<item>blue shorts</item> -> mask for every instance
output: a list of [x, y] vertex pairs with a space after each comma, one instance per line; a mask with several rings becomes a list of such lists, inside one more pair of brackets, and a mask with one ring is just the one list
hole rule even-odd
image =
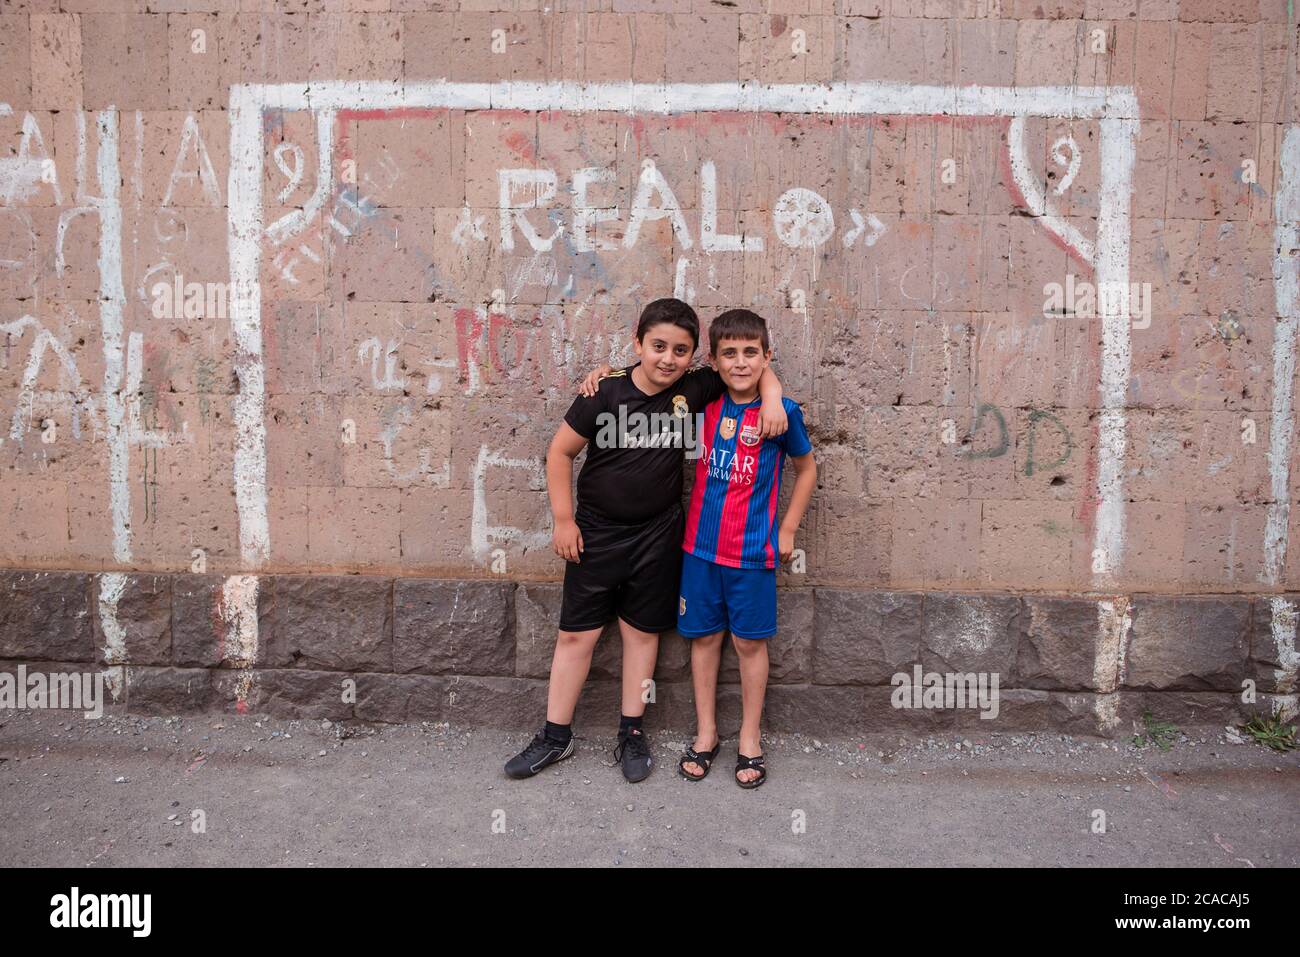
[[769, 639], [777, 634], [776, 569], [740, 569], [719, 565], [684, 552], [678, 610], [678, 631], [685, 638], [695, 638], [729, 629], [734, 637], [747, 639]]

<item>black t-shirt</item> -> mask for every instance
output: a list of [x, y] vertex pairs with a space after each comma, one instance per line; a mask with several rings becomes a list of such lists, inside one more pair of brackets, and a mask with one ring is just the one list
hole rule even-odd
[[651, 396], [644, 393], [632, 382], [632, 365], [600, 380], [597, 396], [576, 398], [565, 416], [565, 422], [588, 441], [587, 458], [578, 476], [576, 517], [602, 524], [637, 524], [657, 517], [674, 505], [680, 505], [683, 492], [684, 429], [686, 416], [700, 412], [726, 390], [719, 374], [711, 368], [691, 369], [671, 387]]

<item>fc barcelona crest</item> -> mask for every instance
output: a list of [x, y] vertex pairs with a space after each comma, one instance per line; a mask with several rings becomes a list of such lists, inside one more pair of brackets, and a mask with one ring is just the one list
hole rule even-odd
[[721, 421], [720, 432], [721, 439], [725, 440], [729, 440], [736, 434], [737, 420], [731, 417], [723, 417]]
[[755, 446], [759, 444], [760, 440], [760, 433], [757, 425], [751, 424], [743, 427], [740, 434], [740, 442], [747, 446]]

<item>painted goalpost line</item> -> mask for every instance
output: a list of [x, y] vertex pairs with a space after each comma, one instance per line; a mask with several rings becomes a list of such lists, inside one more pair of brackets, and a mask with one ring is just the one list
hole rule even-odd
[[[266, 111], [315, 111], [320, 141], [316, 198], [332, 184], [330, 126], [337, 110], [457, 109], [672, 114], [704, 112], [735, 112], [889, 116], [1096, 119], [1100, 126], [1100, 197], [1093, 260], [1097, 288], [1128, 288], [1131, 237], [1130, 212], [1139, 110], [1135, 93], [1130, 87], [1029, 87], [937, 86], [888, 83], [786, 84], [732, 83], [676, 84], [546, 82], [465, 83], [439, 80], [413, 84], [331, 81], [290, 84], [237, 84], [230, 87], [230, 165], [228, 174], [230, 307], [239, 389], [233, 406], [236, 435], [234, 473], [241, 556], [245, 571], [253, 572], [269, 561], [270, 543], [266, 488], [265, 379], [262, 349], [260, 271], [263, 234], [263, 119]], [[1101, 364], [1097, 500], [1091, 564], [1094, 586], [1110, 584], [1122, 554], [1124, 528], [1123, 471], [1126, 443], [1125, 401], [1130, 374], [1129, 320], [1114, 297], [1100, 296], [1103, 328]]]

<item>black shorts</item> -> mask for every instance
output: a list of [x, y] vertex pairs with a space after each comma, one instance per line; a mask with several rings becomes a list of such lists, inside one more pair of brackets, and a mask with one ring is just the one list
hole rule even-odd
[[574, 632], [602, 628], [616, 616], [641, 631], [656, 633], [675, 628], [681, 571], [684, 512], [678, 504], [645, 524], [617, 525], [576, 516], [584, 545], [580, 563], [566, 562], [559, 629]]

